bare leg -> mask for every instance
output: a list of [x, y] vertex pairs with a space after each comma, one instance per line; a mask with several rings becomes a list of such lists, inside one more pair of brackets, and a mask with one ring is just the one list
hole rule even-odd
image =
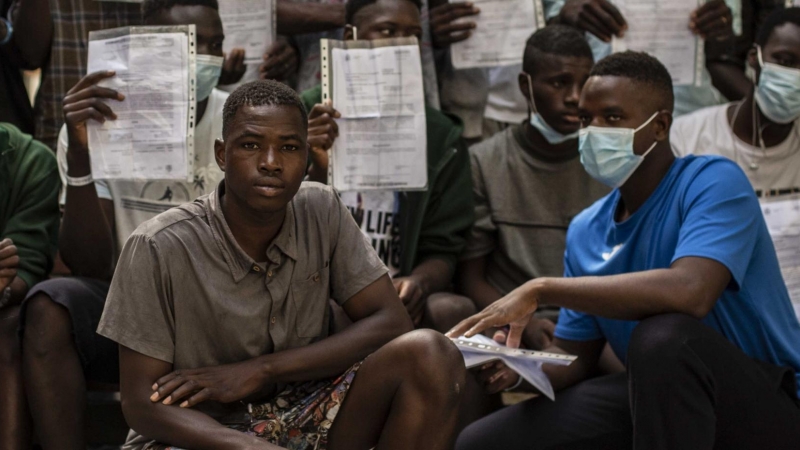
[[72, 324], [66, 309], [50, 300], [48, 296], [40, 294], [27, 301], [25, 332], [23, 340], [23, 371], [27, 396], [40, 443], [45, 450], [64, 449], [84, 450], [86, 446], [84, 432], [85, 399], [86, 389], [83, 371], [72, 335]]
[[32, 425], [25, 395], [22, 375], [21, 354], [17, 332], [19, 324], [19, 307], [15, 306], [0, 311], [0, 448], [11, 450], [22, 450], [30, 447]]
[[450, 293], [443, 292], [432, 294], [426, 300], [422, 324], [422, 327], [436, 330], [443, 333], [448, 331], [461, 321], [477, 313], [477, 309], [473, 301], [469, 298]]
[[452, 343], [441, 334], [428, 330], [418, 330], [397, 338], [367, 358], [357, 374], [331, 430], [328, 446], [330, 450], [366, 450], [375, 447], [379, 450], [410, 449], [443, 450], [452, 448], [456, 432], [459, 405], [465, 381], [465, 371], [461, 355]]

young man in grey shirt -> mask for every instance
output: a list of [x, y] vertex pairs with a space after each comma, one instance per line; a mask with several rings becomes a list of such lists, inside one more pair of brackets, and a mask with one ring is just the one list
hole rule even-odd
[[[215, 143], [216, 160], [226, 177], [215, 192], [162, 214], [138, 227], [122, 250], [98, 332], [120, 344], [121, 393], [124, 413], [132, 429], [127, 448], [252, 449], [451, 448], [465, 370], [459, 352], [445, 337], [430, 331], [412, 331], [412, 326], [383, 265], [334, 191], [318, 183], [302, 183], [307, 164], [307, 114], [295, 92], [274, 81], [255, 81], [242, 86], [229, 96], [223, 112], [223, 139]], [[355, 324], [335, 335], [329, 336], [328, 299], [340, 304]]]
[[[577, 133], [580, 127], [577, 110], [581, 90], [593, 65], [591, 49], [579, 31], [562, 25], [550, 25], [534, 33], [527, 42], [519, 86], [529, 105], [529, 120], [511, 127], [470, 148], [477, 219], [460, 262], [459, 290], [474, 301], [479, 309], [483, 309], [529, 280], [545, 276], [562, 276], [566, 233], [571, 218], [609, 192], [608, 188], [590, 177], [583, 168], [579, 158]], [[546, 347], [552, 335], [553, 323], [543, 319], [532, 321], [524, 336], [525, 345], [534, 348]], [[486, 377], [489, 392], [497, 392], [504, 386], [505, 376]]]

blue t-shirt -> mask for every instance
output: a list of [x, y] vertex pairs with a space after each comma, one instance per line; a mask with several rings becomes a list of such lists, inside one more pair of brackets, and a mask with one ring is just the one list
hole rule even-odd
[[[717, 261], [728, 268], [732, 276], [731, 282], [703, 322], [723, 335], [752, 358], [795, 369], [800, 387], [800, 324], [794, 313], [773, 246], [757, 199], [745, 175], [736, 164], [727, 159], [713, 156], [689, 156], [675, 161], [657, 188], [640, 209], [623, 222], [615, 222], [614, 217], [620, 198], [619, 190], [615, 190], [578, 215], [568, 229], [565, 257], [565, 277], [612, 275], [666, 268], [682, 257], [702, 257]], [[577, 341], [605, 339], [624, 363], [631, 334], [638, 322], [608, 319], [563, 308], [554, 334], [559, 338]]]

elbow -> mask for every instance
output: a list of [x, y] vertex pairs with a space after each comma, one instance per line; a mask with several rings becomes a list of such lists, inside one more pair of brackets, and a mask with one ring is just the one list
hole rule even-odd
[[121, 404], [123, 415], [129, 427], [139, 433], [148, 436], [152, 436], [153, 434], [147, 418], [152, 416], [152, 404], [147, 404], [140, 401], [132, 400], [130, 396], [122, 392], [121, 395]]
[[696, 319], [701, 320], [707, 316], [713, 308], [719, 296], [709, 290], [703, 283], [696, 282], [691, 285], [686, 286], [686, 291], [683, 297], [684, 301], [680, 312], [688, 315]]

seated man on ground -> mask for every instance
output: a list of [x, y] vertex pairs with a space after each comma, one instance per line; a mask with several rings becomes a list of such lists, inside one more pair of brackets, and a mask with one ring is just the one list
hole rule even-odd
[[[443, 292], [450, 289], [457, 258], [464, 247], [466, 236], [473, 219], [473, 208], [468, 153], [462, 140], [460, 124], [450, 117], [428, 106], [426, 110], [427, 129], [428, 190], [419, 192], [371, 191], [341, 193], [342, 201], [355, 214], [360, 209], [364, 210], [363, 217], [378, 217], [378, 213], [392, 216], [393, 226], [386, 228], [386, 233], [372, 232], [375, 226], [367, 220], [359, 221], [362, 230], [371, 240], [389, 269], [393, 282], [415, 325], [445, 331], [476, 311], [468, 299]], [[347, 25], [344, 38], [351, 41], [357, 28], [359, 39], [379, 39], [415, 36], [421, 38], [419, 0], [352, 0], [347, 3]], [[321, 103], [321, 86], [302, 94], [305, 105], [309, 110], [309, 142], [311, 153], [310, 180], [326, 183], [328, 164], [327, 150], [331, 148], [338, 134], [335, 118], [339, 116], [334, 105]]]
[[[800, 401], [798, 395], [800, 324], [794, 315], [773, 246], [754, 193], [741, 170], [728, 159], [709, 156], [674, 158], [669, 139], [673, 101], [672, 80], [664, 65], [644, 53], [626, 52], [609, 56], [595, 65], [581, 93], [580, 114], [582, 125], [579, 148], [586, 171], [615, 190], [576, 217], [568, 230], [565, 257], [565, 278], [535, 278], [449, 332], [450, 336], [472, 335], [490, 327], [510, 325], [509, 346], [518, 346], [526, 323], [540, 304], [563, 307], [550, 350], [579, 356], [570, 366], [543, 366], [558, 393], [554, 403], [542, 397], [509, 407], [469, 426], [459, 438], [456, 449], [682, 449], [760, 449], [795, 450], [800, 439]], [[625, 373], [588, 379], [606, 342], [627, 365]]]
[[[21, 318], [24, 384], [19, 378], [13, 392], [24, 393], [30, 413], [18, 418], [30, 431], [31, 419], [43, 448], [85, 448], [84, 420], [86, 380], [115, 385], [119, 382], [118, 345], [96, 333], [119, 250], [136, 227], [159, 213], [211, 191], [223, 175], [214, 162], [214, 140], [221, 136], [221, 112], [227, 94], [215, 88], [222, 63], [223, 29], [215, 0], [147, 0], [142, 5], [146, 25], [196, 25], [198, 62], [197, 77], [197, 116], [195, 128], [195, 176], [193, 182], [149, 180], [113, 180], [92, 182], [86, 127], [88, 120], [114, 120], [115, 103], [127, 101], [116, 91], [97, 86], [97, 82], [115, 76], [107, 71], [88, 74], [64, 98], [65, 127], [61, 130], [58, 146], [59, 167], [65, 180], [64, 213], [59, 246], [61, 257], [74, 276], [46, 281], [33, 288], [22, 307]], [[13, 379], [3, 378], [0, 383], [10, 383]]]
[[19, 306], [30, 288], [47, 277], [52, 268], [57, 245], [59, 216], [58, 193], [61, 185], [58, 177], [56, 159], [50, 149], [9, 123], [0, 123], [0, 448], [13, 450], [28, 447], [30, 428], [26, 426], [27, 406], [22, 388], [21, 357], [17, 332], [19, 325]]
[[[523, 59], [523, 72], [519, 76], [519, 89], [529, 101], [529, 118], [522, 123], [515, 125], [470, 148], [476, 219], [460, 261], [457, 278], [459, 291], [474, 301], [478, 309], [485, 308], [531, 279], [542, 277], [555, 277], [563, 275], [563, 256], [568, 224], [578, 213], [609, 192], [609, 188], [592, 178], [581, 165], [578, 150], [578, 104], [581, 90], [593, 65], [591, 50], [579, 30], [562, 25], [550, 25], [536, 32], [528, 39]], [[533, 319], [524, 334], [523, 341], [528, 348], [540, 349], [549, 345], [552, 338], [553, 322], [545, 319]], [[547, 311], [548, 319], [555, 319], [558, 309]]]
[[772, 12], [758, 32], [755, 45], [748, 55], [748, 61], [756, 75], [756, 83], [742, 101], [704, 109], [676, 120], [671, 130], [670, 140], [677, 155], [721, 155], [733, 160], [742, 168], [756, 191], [758, 198], [800, 193], [800, 8], [796, 7]]
[[[384, 266], [333, 189], [314, 183], [301, 184], [307, 170], [307, 114], [298, 96], [289, 88], [275, 81], [256, 81], [241, 86], [225, 101], [223, 138], [215, 143], [216, 160], [225, 176], [216, 191], [151, 219], [137, 229], [124, 246], [98, 332], [119, 343], [123, 411], [133, 430], [128, 441], [129, 449], [174, 447], [197, 450], [227, 448], [312, 450], [317, 449], [451, 449], [465, 371], [460, 354], [451, 342], [435, 331], [412, 331], [412, 325], [399, 300]], [[338, 303], [355, 324], [329, 337], [329, 298]]]

